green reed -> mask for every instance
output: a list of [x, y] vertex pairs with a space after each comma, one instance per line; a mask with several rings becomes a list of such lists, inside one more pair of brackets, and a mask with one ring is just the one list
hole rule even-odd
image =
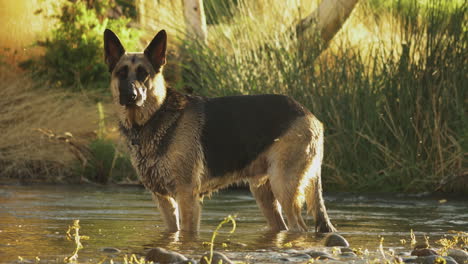
[[[292, 30], [281, 30], [277, 21], [270, 20], [262, 24], [259, 18], [250, 16], [249, 11], [240, 4], [231, 21], [211, 27], [210, 34], [215, 41], [210, 41], [208, 47], [195, 41], [185, 41], [183, 52], [187, 57], [182, 64], [184, 85], [193, 88], [196, 93], [209, 96], [220, 96], [240, 94], [278, 93], [290, 95], [310, 109], [326, 126], [326, 141], [323, 176], [326, 190], [407, 191], [432, 191], [436, 190], [468, 192], [468, 181], [463, 170], [463, 159], [467, 149], [466, 89], [467, 75], [467, 47], [466, 4], [445, 4], [443, 0], [421, 1], [397, 1], [377, 14], [374, 6], [363, 1], [352, 16], [367, 16], [367, 28], [376, 28], [377, 40], [354, 45], [344, 37], [339, 37], [328, 50], [314, 37], [297, 37]], [[343, 31], [354, 29], [352, 24], [346, 26]], [[383, 34], [392, 37], [384, 39]]]

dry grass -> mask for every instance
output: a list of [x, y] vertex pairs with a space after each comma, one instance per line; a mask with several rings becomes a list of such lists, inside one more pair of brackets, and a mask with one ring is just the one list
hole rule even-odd
[[69, 145], [50, 138], [38, 130], [48, 131], [58, 135], [64, 135], [68, 132], [73, 136], [73, 140], [77, 142], [89, 139], [94, 136], [94, 131], [97, 127], [97, 112], [93, 105], [87, 103], [85, 98], [76, 94], [72, 95], [62, 92], [45, 89], [35, 89], [33, 82], [28, 77], [23, 77], [21, 73], [14, 73], [4, 67], [0, 69], [0, 128], [2, 132], [0, 139], [0, 178], [15, 178], [33, 180], [43, 180], [62, 181], [63, 177], [70, 174], [72, 168], [71, 163], [76, 160], [76, 156], [72, 153]]

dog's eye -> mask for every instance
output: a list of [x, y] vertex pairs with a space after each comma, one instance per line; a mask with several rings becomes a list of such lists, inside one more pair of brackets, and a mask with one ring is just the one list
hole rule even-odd
[[122, 79], [123, 79], [127, 78], [128, 74], [128, 68], [129, 67], [125, 66], [123, 67], [117, 71], [117, 76]]
[[142, 82], [146, 81], [147, 78], [149, 74], [148, 73], [143, 67], [138, 67], [137, 70], [137, 79]]

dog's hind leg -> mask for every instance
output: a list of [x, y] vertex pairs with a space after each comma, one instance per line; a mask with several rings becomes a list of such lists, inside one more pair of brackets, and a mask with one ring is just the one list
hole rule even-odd
[[333, 226], [328, 216], [322, 194], [321, 172], [321, 168], [323, 156], [323, 147], [324, 143], [323, 132], [323, 128], [315, 122], [315, 139], [310, 142], [311, 161], [306, 169], [306, 173], [308, 182], [306, 188], [306, 200], [308, 212], [314, 216], [316, 232], [324, 233], [329, 232], [335, 232], [336, 230]]
[[175, 232], [179, 230], [179, 227], [178, 206], [176, 202], [172, 197], [164, 195], [160, 195], [156, 193], [152, 193], [153, 198], [156, 202], [157, 203], [162, 216], [165, 223], [168, 231], [171, 232]]
[[277, 139], [268, 154], [269, 165], [268, 172], [270, 182], [273, 194], [280, 203], [287, 219], [287, 224], [289, 229], [295, 231], [307, 231], [307, 227], [301, 215], [302, 207], [305, 200], [306, 187], [309, 185], [311, 174], [309, 174], [309, 167], [317, 153], [314, 148], [315, 144], [324, 142], [318, 142], [318, 135], [322, 130], [320, 123], [310, 116], [296, 119], [290, 126], [287, 132], [281, 137]]
[[278, 153], [284, 159], [274, 163], [268, 172], [270, 176], [269, 179], [272, 192], [281, 205], [283, 211], [286, 217], [287, 221], [288, 230], [295, 231], [307, 231], [307, 227], [304, 222], [301, 213], [303, 204], [305, 199], [303, 190], [304, 186], [302, 179], [302, 172], [301, 170], [303, 161], [299, 159], [293, 160], [288, 158], [291, 156], [283, 157], [288, 154], [284, 153], [282, 154]]
[[328, 216], [324, 202], [322, 194], [321, 177], [321, 171], [320, 167], [318, 168], [311, 168], [316, 175], [310, 179], [310, 184], [306, 190], [306, 201], [308, 209], [308, 212], [314, 216], [315, 224], [315, 228], [316, 232], [324, 233], [337, 231], [332, 224]]
[[280, 178], [287, 178], [282, 172], [282, 175], [273, 176], [271, 183], [272, 189], [274, 195], [278, 200], [286, 216], [287, 220], [288, 230], [295, 231], [307, 231], [307, 227], [302, 217], [301, 213], [302, 207], [304, 200], [304, 196], [300, 194], [302, 192], [299, 190], [300, 186], [294, 183], [287, 183], [282, 180], [276, 181]]
[[266, 219], [269, 225], [271, 231], [276, 231], [287, 230], [285, 223], [281, 214], [281, 207], [277, 200], [274, 196], [269, 181], [268, 181], [261, 185], [254, 184], [256, 183], [251, 181], [249, 185], [252, 193], [255, 198], [257, 203], [259, 207]]

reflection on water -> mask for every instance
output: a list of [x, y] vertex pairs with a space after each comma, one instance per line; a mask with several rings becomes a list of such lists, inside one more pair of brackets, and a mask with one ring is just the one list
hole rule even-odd
[[[83, 242], [85, 248], [79, 253], [79, 261], [84, 262], [99, 262], [106, 254], [102, 249], [106, 247], [120, 248], [121, 255], [134, 253], [143, 254], [146, 249], [158, 246], [175, 250], [192, 257], [199, 256], [209, 249], [203, 242], [209, 242], [212, 232], [227, 215], [236, 215], [237, 228], [234, 234], [229, 234], [231, 226], [227, 226], [221, 229], [216, 241], [225, 243], [226, 249], [235, 252], [244, 259], [255, 252], [269, 252], [273, 255], [277, 252], [291, 247], [295, 249], [321, 247], [323, 237], [312, 232], [303, 234], [283, 232], [277, 234], [266, 231], [266, 224], [249, 192], [245, 191], [224, 191], [204, 201], [201, 229], [199, 236], [195, 237], [180, 233], [175, 234], [165, 233], [162, 221], [150, 194], [140, 187], [125, 187], [59, 186], [0, 186], [0, 263], [13, 263], [21, 256], [26, 259], [33, 259], [37, 256], [49, 262], [62, 262], [63, 258], [73, 251], [74, 245], [65, 239], [65, 232], [74, 219], [80, 219], [81, 233], [91, 238]], [[433, 197], [417, 198], [389, 196], [359, 196], [349, 195], [326, 195], [328, 210], [334, 224], [354, 248], [376, 248], [382, 235], [385, 239], [385, 246], [397, 248], [401, 246], [400, 239], [409, 240], [409, 232], [412, 228], [419, 237], [426, 233], [433, 241], [451, 230], [468, 231], [468, 204], [466, 200], [449, 199], [443, 204]], [[305, 221], [312, 227], [314, 222], [308, 216]], [[220, 248], [221, 244], [215, 246]]]

